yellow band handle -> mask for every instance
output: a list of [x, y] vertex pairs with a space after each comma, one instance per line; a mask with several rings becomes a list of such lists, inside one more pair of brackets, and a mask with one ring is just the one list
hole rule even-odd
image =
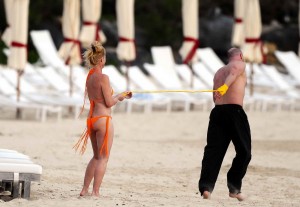
[[218, 88], [217, 91], [219, 91], [219, 92], [223, 97], [224, 93], [225, 95], [228, 89], [228, 86], [225, 84], [224, 84]]

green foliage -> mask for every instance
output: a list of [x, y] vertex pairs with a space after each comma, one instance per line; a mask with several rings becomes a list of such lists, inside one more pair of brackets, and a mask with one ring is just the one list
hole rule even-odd
[[172, 44], [174, 47], [178, 47], [181, 42], [182, 35], [182, 31], [181, 26], [182, 26], [181, 15], [181, 0], [173, 0], [155, 1], [141, 0], [135, 3], [135, 22], [137, 29], [139, 28], [144, 32], [145, 38], [147, 41], [144, 46], [147, 48], [154, 45], [168, 45]]
[[6, 65], [7, 63], [7, 57], [4, 53], [3, 50], [7, 48], [4, 42], [2, 41], [0, 41], [0, 64]]
[[36, 50], [34, 49], [30, 49], [32, 50], [28, 50], [28, 62], [33, 63], [37, 62], [39, 58], [39, 56]]

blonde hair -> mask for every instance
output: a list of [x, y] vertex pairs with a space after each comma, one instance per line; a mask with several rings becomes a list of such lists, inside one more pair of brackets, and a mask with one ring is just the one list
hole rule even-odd
[[96, 41], [94, 41], [86, 50], [83, 54], [83, 57], [86, 65], [90, 68], [95, 67], [99, 62], [102, 57], [105, 57], [106, 53], [106, 51], [105, 49], [100, 42]]

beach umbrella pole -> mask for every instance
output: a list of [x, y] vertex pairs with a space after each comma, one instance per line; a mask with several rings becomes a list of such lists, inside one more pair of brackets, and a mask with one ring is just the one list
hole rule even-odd
[[254, 62], [250, 63], [250, 71], [251, 69], [250, 76], [250, 96], [253, 96], [254, 91], [253, 76], [254, 74], [253, 63]]
[[[70, 69], [69, 73], [70, 71], [69, 78], [69, 84], [70, 88], [69, 89], [69, 94], [71, 98], [73, 95], [73, 67], [74, 66], [70, 65]], [[71, 112], [73, 111], [71, 105], [69, 108], [69, 113], [73, 113]]]
[[70, 65], [70, 69], [69, 80], [69, 86], [70, 84], [69, 93], [70, 97], [74, 96], [73, 95], [73, 69], [72, 65]]
[[129, 69], [131, 65], [131, 62], [129, 61], [125, 61], [126, 71], [125, 70], [126, 84], [126, 90], [129, 90], [130, 85], [129, 74]]
[[[187, 65], [188, 65], [191, 71], [191, 74], [190, 87], [192, 90], [194, 87], [194, 72], [192, 66], [192, 61], [189, 61]], [[192, 103], [190, 107], [191, 107], [191, 110], [195, 109], [194, 108], [194, 104]]]
[[190, 86], [192, 90], [194, 87], [194, 72], [192, 67], [192, 63], [191, 60], [188, 64], [189, 67], [191, 71], [191, 79]]
[[[17, 97], [17, 102], [21, 101], [20, 100], [21, 93], [20, 86], [21, 85], [20, 82], [21, 77], [23, 73], [23, 71], [21, 70], [17, 70], [17, 84], [16, 89], [17, 95], [16, 99]], [[22, 113], [20, 108], [17, 107], [16, 112], [16, 118], [19, 119], [21, 118], [21, 113]]]

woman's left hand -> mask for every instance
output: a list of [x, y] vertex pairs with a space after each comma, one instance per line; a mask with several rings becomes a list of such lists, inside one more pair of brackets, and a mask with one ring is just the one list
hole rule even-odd
[[123, 91], [123, 95], [126, 99], [130, 99], [132, 96], [132, 92], [130, 91], [125, 91], [124, 93]]

